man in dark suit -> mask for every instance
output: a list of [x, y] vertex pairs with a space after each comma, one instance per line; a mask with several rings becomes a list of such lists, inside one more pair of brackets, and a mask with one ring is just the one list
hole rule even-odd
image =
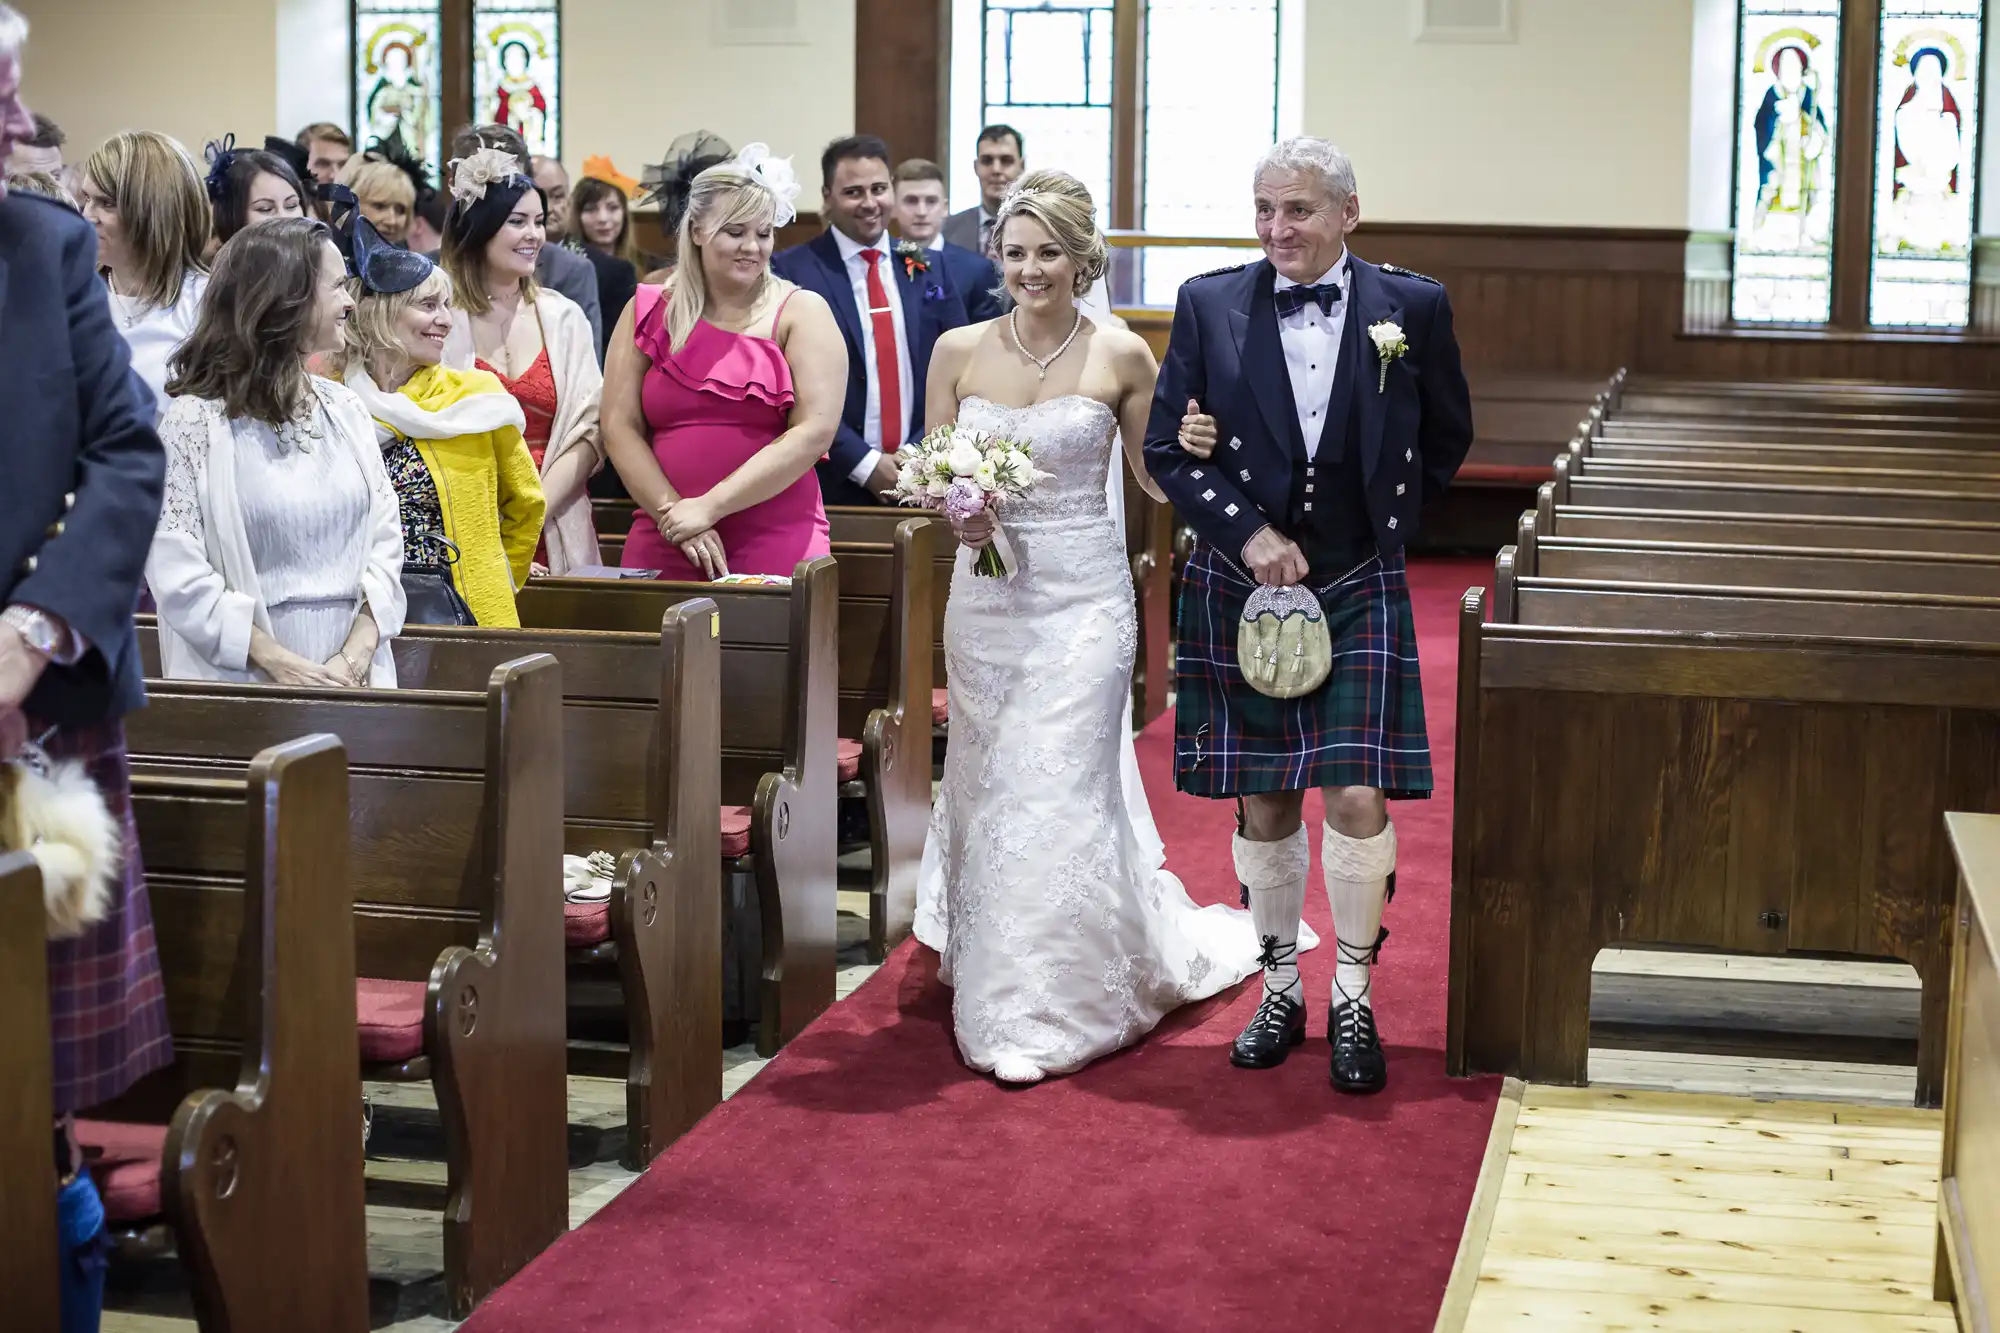
[[[122, 826], [126, 854], [99, 921], [48, 945], [55, 1154], [47, 1187], [57, 1193], [63, 1327], [96, 1327], [103, 1272], [86, 1259], [103, 1227], [102, 1210], [75, 1143], [70, 1113], [109, 1100], [172, 1057], [150, 915], [132, 822], [120, 717], [144, 702], [132, 613], [161, 504], [165, 464], [150, 393], [133, 371], [97, 271], [93, 229], [63, 203], [0, 188], [0, 400], [8, 405], [3, 427], [10, 496], [0, 511], [0, 760], [35, 746], [53, 762], [78, 761]], [[20, 59], [27, 23], [0, 2], [0, 160], [35, 126], [20, 96]]]
[[944, 173], [938, 164], [924, 159], [908, 159], [895, 168], [895, 230], [901, 239], [922, 249], [924, 262], [938, 266], [966, 308], [968, 322], [978, 323], [1004, 314], [998, 266], [988, 258], [942, 239], [946, 202]]
[[863, 135], [833, 141], [822, 155], [823, 212], [831, 228], [815, 240], [775, 255], [771, 266], [780, 276], [819, 293], [832, 306], [848, 347], [849, 385], [840, 426], [826, 458], [817, 465], [824, 497], [829, 504], [894, 503], [897, 449], [923, 434], [925, 384], [932, 347], [943, 331], [966, 324], [966, 308], [942, 275], [910, 257], [897, 254], [887, 230], [894, 201], [888, 148], [880, 138]]
[[[1472, 443], [1471, 408], [1444, 288], [1433, 279], [1356, 258], [1345, 245], [1360, 216], [1351, 163], [1326, 141], [1299, 137], [1274, 146], [1259, 166], [1253, 203], [1265, 260], [1196, 277], [1181, 288], [1145, 445], [1148, 467], [1199, 539], [1184, 569], [1177, 636], [1176, 779], [1182, 790], [1241, 801], [1234, 859], [1263, 948], [1264, 1001], [1230, 1053], [1239, 1068], [1276, 1066], [1304, 1036], [1306, 1018], [1295, 955], [1311, 854], [1300, 816], [1305, 788], [1322, 788], [1327, 812], [1321, 862], [1339, 943], [1329, 1021], [1334, 1088], [1368, 1094], [1386, 1085], [1386, 1066], [1373, 1016], [1370, 981], [1396, 861], [1385, 800], [1428, 797], [1432, 779], [1403, 554], [1424, 503], [1444, 491]], [[1284, 698], [1253, 686], [1234, 648], [1245, 613], [1318, 617], [1330, 639], [1332, 669], [1318, 687]]]
[[1006, 123], [984, 126], [977, 135], [975, 147], [975, 167], [983, 195], [979, 205], [951, 215], [944, 223], [943, 234], [947, 242], [991, 257], [996, 246], [992, 231], [999, 207], [1007, 191], [1025, 171], [1024, 141], [1018, 130]]

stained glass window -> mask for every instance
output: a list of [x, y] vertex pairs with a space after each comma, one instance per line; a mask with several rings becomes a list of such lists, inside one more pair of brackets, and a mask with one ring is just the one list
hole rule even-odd
[[1876, 325], [1960, 327], [1968, 323], [1979, 115], [1982, 0], [1883, 0], [1879, 48], [1879, 106], [1876, 130], [1876, 190], [1869, 318]]
[[[1149, 0], [1146, 27], [1143, 230], [1162, 235], [1227, 237], [1254, 234], [1249, 181], [1256, 159], [1278, 139], [1280, 0]], [[1244, 251], [1193, 247], [1151, 247], [1144, 251], [1140, 301], [1149, 305], [1171, 305], [1185, 278], [1245, 258]], [[1218, 84], [1230, 90], [1225, 98], [1213, 95]]]
[[476, 120], [507, 125], [520, 132], [534, 155], [561, 157], [560, 0], [480, 0], [475, 4], [473, 93]]
[[983, 0], [982, 123], [1006, 123], [1018, 128], [1024, 139], [1024, 154], [1030, 166], [1055, 166], [1074, 174], [1092, 193], [1100, 225], [1108, 225], [1111, 172], [1113, 44], [1113, 0]]
[[353, 0], [353, 117], [356, 139], [360, 146], [401, 133], [406, 143], [425, 159], [435, 179], [442, 165], [441, 47], [438, 0]]
[[1738, 322], [1824, 322], [1830, 314], [1839, 76], [1840, 0], [1745, 0], [1740, 9], [1735, 200], [1735, 252], [1732, 311]]

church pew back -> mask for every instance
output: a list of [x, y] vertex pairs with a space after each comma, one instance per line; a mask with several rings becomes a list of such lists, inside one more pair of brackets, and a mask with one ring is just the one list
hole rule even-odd
[[1990, 1328], [1995, 1293], [2000, 1291], [2000, 814], [1956, 812], [1945, 815], [1958, 871], [1948, 1038], [1944, 1140], [1940, 1173], [1935, 1297], [1958, 1302], [1961, 1327]]
[[[164, 1140], [161, 1193], [198, 1317], [206, 1327], [279, 1327], [308, 1299], [329, 1328], [365, 1329], [369, 1318], [362, 1148], [355, 1121], [360, 1098], [351, 889], [347, 871], [347, 759], [337, 739], [321, 734], [257, 753], [244, 779], [135, 777], [133, 804], [154, 902], [180, 906], [155, 913], [156, 940], [179, 1065], [149, 1079], [168, 1095], [186, 1092]], [[238, 1072], [207, 1091], [184, 1078], [194, 1064], [232, 1058]], [[300, 1247], [292, 1231], [301, 1198], [313, 1201], [313, 1244]]]
[[1995, 454], [1993, 467], [1981, 470], [1942, 470], [1900, 466], [1860, 465], [1760, 460], [1620, 459], [1589, 453], [1571, 455], [1568, 475], [1575, 479], [1624, 480], [1677, 480], [1699, 485], [1727, 483], [1878, 490], [1949, 491], [1965, 496], [2000, 497], [2000, 453]]
[[1717, 513], [1788, 513], [1843, 517], [1894, 518], [1990, 523], [2000, 522], [2000, 496], [1969, 495], [1952, 487], [1894, 487], [1864, 488], [1836, 485], [1790, 485], [1726, 481], [1702, 482], [1672, 477], [1634, 477], [1564, 476], [1564, 458], [1557, 458], [1554, 503], [1594, 508], [1687, 510]]
[[1981, 596], [2000, 591], [2000, 558], [1936, 553], [1880, 552], [1713, 543], [1620, 541], [1597, 538], [1538, 538], [1526, 522], [1516, 547], [1515, 576], [1710, 585]]
[[[371, 1077], [430, 1078], [443, 1122], [448, 1181], [444, 1228], [447, 1295], [459, 1316], [568, 1228], [561, 879], [561, 670], [553, 658], [533, 655], [496, 668], [485, 692], [318, 690], [182, 681], [149, 681], [149, 706], [126, 721], [135, 774], [190, 777], [235, 776], [260, 749], [305, 731], [339, 735], [350, 761], [349, 866], [358, 975], [426, 985], [422, 1058], [369, 1071]], [[165, 884], [156, 895], [156, 917], [202, 911], [200, 901]]]
[[720, 801], [752, 809], [750, 866], [757, 885], [763, 963], [758, 1046], [771, 1055], [833, 1002], [837, 921], [836, 834], [836, 726], [839, 581], [835, 561], [824, 557], [798, 565], [790, 586], [682, 584], [646, 580], [534, 579], [516, 598], [526, 628], [642, 632], [657, 626], [666, 607], [698, 598], [711, 599], [719, 610]]
[[636, 1171], [691, 1127], [721, 1099], [721, 1030], [718, 693], [719, 651], [714, 601], [698, 598], [665, 609], [658, 634], [411, 626], [393, 642], [399, 681], [408, 688], [477, 689], [505, 660], [545, 652], [563, 664], [564, 849], [577, 856], [603, 850], [623, 855], [606, 912], [625, 1010], [627, 1103], [625, 1164]]
[[0, 853], [0, 1179], [9, 1183], [0, 1193], [0, 1290], [6, 1293], [10, 1318], [28, 1330], [56, 1330], [61, 1320], [57, 1281], [59, 1258], [55, 1181], [50, 1132], [53, 1082], [45, 942], [46, 919], [40, 871], [34, 859], [25, 852]]
[[1499, 1072], [1574, 1085], [1585, 1080], [1591, 959], [1608, 944], [1651, 943], [1765, 953], [1814, 952], [1907, 960], [1924, 980], [1917, 1097], [1934, 1105], [1941, 1091], [1951, 878], [1941, 816], [1944, 809], [2000, 809], [2000, 646], [1869, 642], [1774, 635], [1485, 623], [1485, 590], [1471, 590], [1461, 611], [1448, 1067], [1455, 1073]]
[[1580, 449], [1592, 462], [1761, 464], [1787, 468], [1802, 466], [1858, 467], [1880, 469], [1913, 469], [1948, 475], [1961, 473], [1989, 476], [2000, 474], [2000, 449], [1914, 447], [1904, 448], [1877, 445], [1724, 441], [1631, 442], [1607, 439], [1585, 440], [1572, 444], [1572, 453]]
[[1935, 520], [1868, 516], [1832, 516], [1774, 512], [1721, 513], [1693, 510], [1665, 510], [1555, 505], [1551, 483], [1543, 487], [1534, 516], [1539, 534], [1615, 540], [1662, 540], [1883, 551], [1938, 552], [2000, 556], [2000, 521]]

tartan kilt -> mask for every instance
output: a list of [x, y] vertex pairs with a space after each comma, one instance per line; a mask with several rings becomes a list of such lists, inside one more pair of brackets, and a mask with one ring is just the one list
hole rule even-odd
[[[74, 939], [49, 941], [47, 953], [55, 1112], [82, 1110], [116, 1097], [142, 1076], [171, 1062], [173, 1053], [160, 966], [131, 801], [129, 771], [122, 724], [115, 720], [97, 725], [58, 728], [41, 744], [52, 761], [78, 760], [101, 791], [109, 811], [123, 828], [123, 871], [105, 918]], [[30, 715], [31, 734], [41, 735], [49, 724]]]
[[1334, 660], [1329, 678], [1317, 691], [1291, 700], [1263, 696], [1244, 681], [1236, 663], [1236, 638], [1245, 603], [1256, 585], [1206, 542], [1198, 542], [1183, 570], [1177, 623], [1175, 761], [1176, 787], [1191, 794], [1218, 797], [1347, 786], [1377, 788], [1393, 799], [1427, 799], [1433, 786], [1413, 619], [1402, 554], [1372, 556], [1361, 566], [1326, 583], [1308, 580], [1325, 611]]

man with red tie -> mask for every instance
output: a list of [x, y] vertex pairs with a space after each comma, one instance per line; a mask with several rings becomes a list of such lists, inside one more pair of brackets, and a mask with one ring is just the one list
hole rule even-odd
[[781, 276], [822, 295], [833, 308], [848, 347], [849, 385], [840, 425], [826, 457], [817, 466], [827, 504], [894, 503], [897, 449], [922, 434], [924, 387], [932, 348], [941, 332], [966, 323], [965, 309], [931, 256], [920, 247], [895, 242], [887, 232], [895, 199], [889, 149], [879, 137], [862, 134], [833, 141], [822, 154], [822, 206], [829, 230], [814, 240], [775, 255], [771, 267]]

